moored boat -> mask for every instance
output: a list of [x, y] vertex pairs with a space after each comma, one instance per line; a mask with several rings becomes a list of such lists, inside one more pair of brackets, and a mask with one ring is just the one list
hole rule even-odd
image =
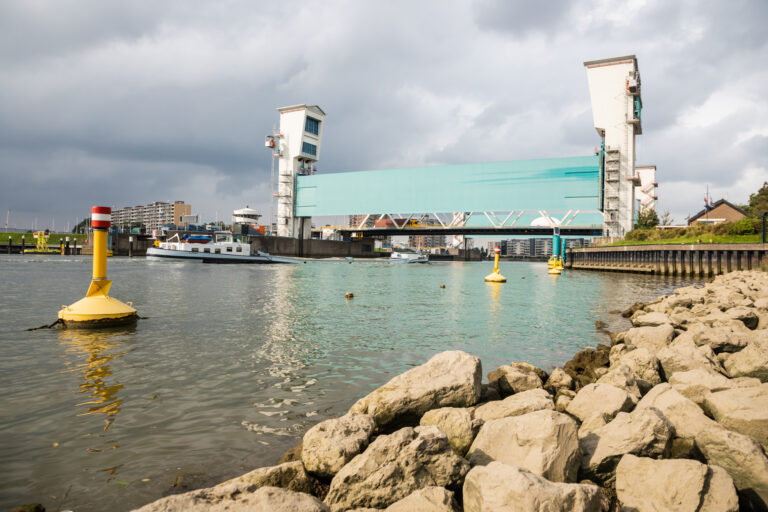
[[254, 264], [267, 263], [303, 263], [299, 259], [275, 256], [258, 251], [252, 253], [250, 243], [235, 241], [231, 232], [215, 232], [213, 238], [207, 237], [207, 241], [200, 239], [194, 240], [190, 237], [186, 238], [179, 238], [178, 234], [165, 241], [147, 249], [147, 257], [151, 259], [176, 259], [209, 263], [250, 263]]
[[429, 255], [409, 248], [397, 248], [399, 249], [394, 249], [390, 257], [390, 263], [427, 263], [429, 259]]

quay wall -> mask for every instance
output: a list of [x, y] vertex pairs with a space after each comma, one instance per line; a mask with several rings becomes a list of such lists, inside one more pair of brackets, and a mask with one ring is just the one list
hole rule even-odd
[[738, 270], [755, 270], [768, 263], [768, 244], [704, 244], [621, 246], [569, 249], [566, 253], [566, 268], [590, 270], [643, 273], [661, 275], [669, 275], [699, 277], [708, 277]]

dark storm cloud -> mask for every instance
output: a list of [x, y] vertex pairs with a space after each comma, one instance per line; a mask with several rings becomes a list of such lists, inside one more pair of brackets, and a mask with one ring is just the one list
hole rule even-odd
[[767, 167], [762, 145], [768, 133], [768, 103], [762, 90], [766, 81], [768, 2], [564, 2], [388, 2], [380, 5], [342, 0], [321, 3], [285, 2], [261, 5], [248, 2], [94, 2], [4, 1], [0, 7], [0, 210], [12, 209], [12, 219], [83, 216], [96, 201], [119, 206], [183, 198], [208, 220], [247, 203], [266, 212], [270, 161], [262, 139], [279, 119], [275, 107], [299, 103], [320, 104], [328, 114], [319, 168], [324, 172], [588, 154], [599, 144], [592, 122], [583, 61], [637, 53], [643, 78], [644, 134], [638, 138], [638, 162], [658, 165], [661, 205], [679, 215], [700, 204], [700, 193], [686, 193], [705, 179], [733, 195], [744, 195]]

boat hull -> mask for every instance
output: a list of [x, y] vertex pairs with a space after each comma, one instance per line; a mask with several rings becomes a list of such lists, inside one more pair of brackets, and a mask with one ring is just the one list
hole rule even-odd
[[301, 260], [296, 259], [272, 256], [267, 254], [261, 253], [257, 255], [225, 254], [217, 254], [166, 249], [155, 247], [149, 247], [146, 254], [149, 259], [171, 259], [202, 263], [245, 264], [295, 263], [301, 263]]

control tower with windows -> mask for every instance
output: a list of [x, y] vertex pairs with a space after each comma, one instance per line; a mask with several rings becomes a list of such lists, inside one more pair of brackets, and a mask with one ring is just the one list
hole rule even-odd
[[319, 159], [325, 113], [318, 105], [309, 106], [301, 104], [279, 108], [280, 116], [279, 132], [267, 137], [266, 146], [273, 148], [273, 156], [278, 160], [277, 193], [273, 193], [277, 198], [277, 235], [282, 237], [303, 238], [311, 238], [311, 217], [295, 217], [295, 203], [297, 176], [314, 174], [316, 170], [315, 165]]
[[595, 127], [602, 140], [600, 208], [604, 215], [603, 234], [610, 237], [622, 237], [633, 229], [635, 218], [635, 187], [640, 184], [635, 167], [635, 136], [642, 134], [641, 114], [642, 106], [640, 77], [636, 55], [619, 57], [585, 62]]

